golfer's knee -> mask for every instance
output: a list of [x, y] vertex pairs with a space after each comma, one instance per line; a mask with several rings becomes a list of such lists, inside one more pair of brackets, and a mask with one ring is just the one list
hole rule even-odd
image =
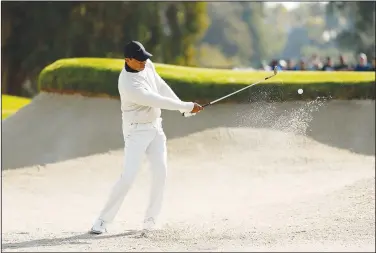
[[129, 186], [134, 180], [134, 179], [136, 176], [137, 170], [133, 168], [128, 168], [126, 167], [121, 175], [120, 180], [120, 184], [124, 186], [125, 187]]
[[150, 164], [151, 170], [157, 174], [162, 177], [165, 177], [167, 172], [167, 163], [165, 158], [158, 156], [154, 156], [156, 157], [151, 157], [150, 162]]
[[134, 180], [130, 178], [125, 176], [122, 174], [117, 184], [119, 190], [120, 188], [120, 191], [123, 191], [129, 188], [133, 181]]

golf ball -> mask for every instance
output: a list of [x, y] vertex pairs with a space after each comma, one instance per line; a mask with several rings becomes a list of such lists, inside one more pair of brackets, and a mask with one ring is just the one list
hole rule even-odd
[[298, 89], [298, 93], [301, 94], [303, 93], [303, 89]]

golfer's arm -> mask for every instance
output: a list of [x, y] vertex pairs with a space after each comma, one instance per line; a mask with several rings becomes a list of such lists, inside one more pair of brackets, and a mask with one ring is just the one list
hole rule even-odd
[[171, 98], [175, 100], [181, 101], [180, 99], [174, 92], [166, 82], [156, 73], [156, 76], [157, 80], [160, 90], [161, 94], [164, 96]]
[[[155, 70], [155, 72], [157, 85], [158, 85], [161, 95], [178, 101], [182, 101], [180, 99], [174, 92], [170, 87], [159, 75]], [[182, 113], [184, 113], [186, 111], [180, 110], [178, 110]]]
[[141, 105], [159, 108], [168, 110], [191, 111], [193, 110], [194, 104], [191, 102], [185, 102], [167, 97], [162, 96], [156, 93], [149, 91], [144, 88], [140, 87], [131, 86], [126, 89], [127, 94], [128, 93], [129, 97], [133, 102]]
[[159, 92], [160, 92], [162, 96], [168, 97], [175, 100], [180, 101], [181, 101], [180, 99], [174, 92], [170, 87], [161, 77], [156, 70], [156, 69], [153, 63], [149, 60], [150, 63], [155, 77]]

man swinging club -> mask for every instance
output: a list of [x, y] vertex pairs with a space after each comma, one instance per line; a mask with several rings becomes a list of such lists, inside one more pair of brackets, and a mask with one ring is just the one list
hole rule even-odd
[[118, 80], [118, 86], [121, 102], [123, 136], [125, 145], [124, 148], [124, 162], [122, 174], [114, 186], [107, 201], [99, 216], [94, 223], [91, 229], [91, 233], [98, 234], [105, 232], [108, 224], [112, 222], [121, 206], [125, 197], [141, 166], [144, 153], [149, 161], [152, 174], [152, 183], [149, 203], [143, 224], [143, 230], [152, 230], [161, 209], [166, 177], [167, 163], [166, 137], [162, 127], [161, 109], [180, 111], [182, 113], [188, 112], [193, 113], [197, 113], [204, 108], [198, 104], [193, 102], [182, 102], [167, 84], [158, 74], [150, 58], [153, 55], [146, 51], [143, 45], [137, 41], [132, 41], [125, 46], [124, 53], [125, 65], [120, 74]]

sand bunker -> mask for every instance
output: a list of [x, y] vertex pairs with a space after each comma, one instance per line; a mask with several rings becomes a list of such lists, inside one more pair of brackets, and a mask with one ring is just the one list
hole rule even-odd
[[86, 233], [104, 203], [111, 188], [121, 171], [122, 151], [121, 119], [119, 101], [102, 98], [40, 94], [31, 104], [3, 122], [2, 147], [3, 171], [2, 246], [4, 251], [249, 251], [318, 251], [322, 250], [343, 251], [375, 251], [375, 227], [375, 106], [374, 101], [324, 101], [277, 103], [256, 103], [240, 105], [216, 105], [191, 118], [182, 118], [179, 113], [163, 111], [164, 128], [168, 137], [169, 161], [169, 174], [162, 216], [158, 224], [160, 229], [146, 238], [138, 238], [134, 232], [140, 227], [147, 201], [149, 186], [149, 172], [145, 165], [140, 172], [114, 223], [110, 226], [108, 235], [93, 236]]
[[[3, 169], [15, 168], [52, 163], [74, 158], [105, 152], [122, 148], [123, 144], [121, 129], [121, 117], [118, 100], [102, 98], [90, 98], [78, 96], [66, 96], [42, 93], [38, 96], [27, 106], [3, 122], [2, 131], [2, 141]], [[327, 145], [366, 155], [375, 155], [375, 113], [374, 101], [314, 101], [312, 102], [264, 103], [233, 105], [216, 105], [202, 113], [192, 118], [183, 118], [178, 113], [167, 111], [163, 112], [164, 120], [164, 127], [169, 140], [186, 137], [190, 134], [220, 127], [227, 128], [232, 127], [237, 128], [268, 129], [304, 135]], [[206, 140], [197, 142], [204, 144]], [[175, 121], [181, 123], [176, 126]]]

